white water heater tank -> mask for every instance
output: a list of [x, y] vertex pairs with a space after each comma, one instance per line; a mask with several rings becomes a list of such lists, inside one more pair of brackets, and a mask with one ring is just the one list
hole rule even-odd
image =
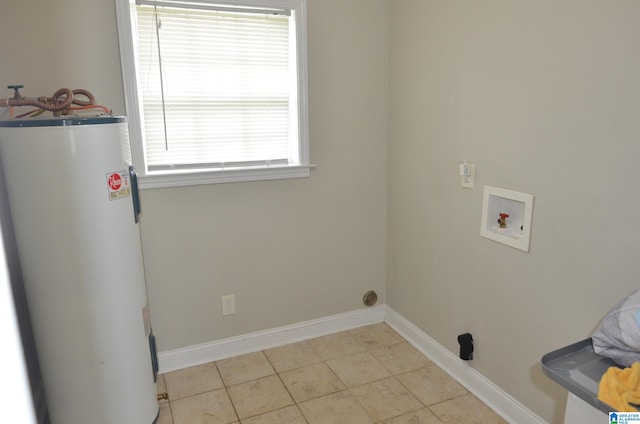
[[157, 360], [148, 307], [138, 222], [139, 206], [136, 176], [123, 154], [128, 142], [126, 118], [106, 116], [89, 118], [14, 119], [0, 122], [0, 152], [33, 329], [52, 424], [151, 424], [158, 418], [156, 382]]

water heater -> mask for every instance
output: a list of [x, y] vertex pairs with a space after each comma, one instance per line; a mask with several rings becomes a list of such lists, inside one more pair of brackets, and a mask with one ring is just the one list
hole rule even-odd
[[140, 211], [136, 175], [125, 154], [128, 149], [127, 125], [125, 117], [106, 116], [85, 118], [14, 119], [0, 122], [0, 152], [23, 277], [51, 420], [53, 424], [151, 424], [158, 418], [158, 408], [156, 386], [157, 360], [147, 298], [138, 221]]

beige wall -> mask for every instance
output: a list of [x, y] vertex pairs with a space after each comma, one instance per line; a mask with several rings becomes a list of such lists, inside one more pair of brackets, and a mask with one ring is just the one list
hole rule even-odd
[[[627, 1], [571, 0], [534, 2], [414, 0], [309, 0], [309, 27], [311, 158], [318, 166], [309, 179], [144, 190], [142, 233], [153, 319], [161, 351], [357, 309], [364, 290], [375, 289], [388, 304], [453, 352], [457, 352], [456, 335], [472, 331], [477, 351], [473, 366], [546, 420], [559, 420], [565, 392], [542, 375], [538, 363], [543, 353], [588, 336], [606, 310], [637, 285], [640, 224], [634, 172], [640, 153], [640, 25], [640, 3]], [[3, 4], [0, 16], [0, 84], [25, 83], [27, 95], [48, 94], [60, 87], [86, 87], [118, 114], [124, 111], [113, 3], [106, 0], [24, 0]], [[481, 189], [485, 183], [535, 194], [531, 252], [526, 254], [479, 237]], [[455, 164], [465, 158], [478, 164], [475, 190], [461, 190]], [[220, 295], [237, 294], [237, 314], [220, 317]]]
[[[390, 251], [387, 303], [455, 354], [458, 350], [456, 335], [469, 331], [475, 336], [476, 356], [471, 365], [542, 417], [555, 423], [560, 421], [564, 392], [543, 375], [538, 364], [542, 354], [589, 336], [603, 314], [621, 298], [639, 286], [640, 212], [636, 172], [640, 149], [640, 2], [581, 0], [518, 2], [495, 0], [425, 1], [421, 0], [390, 1], [390, 134], [389, 157]], [[530, 254], [479, 237], [482, 187], [486, 184], [535, 194]], [[476, 189], [461, 189], [456, 162], [465, 159], [477, 163]]]
[[[317, 165], [310, 178], [290, 180], [147, 190], [142, 193], [143, 216], [141, 230], [154, 328], [162, 351], [280, 326], [362, 308], [362, 294], [369, 289], [376, 290], [384, 304], [386, 259], [387, 69], [387, 2], [383, 0], [308, 0], [309, 77], [311, 161]], [[0, 25], [5, 33], [0, 41], [0, 85], [24, 83], [26, 95], [50, 94], [60, 87], [91, 89], [100, 102], [111, 106], [116, 113], [124, 113], [114, 3], [106, 0], [68, 0], [46, 1], [25, 0], [1, 6]], [[221, 295], [236, 294], [237, 314], [221, 317]]]
[[[308, 5], [310, 129], [311, 161], [318, 166], [307, 179], [202, 186], [144, 191], [142, 197], [144, 208], [142, 234], [153, 319], [162, 351], [344, 312], [362, 307], [362, 294], [369, 289], [377, 290], [384, 303], [386, 250], [387, 41], [387, 16], [386, 1], [355, 0], [345, 1], [310, 0]], [[237, 314], [221, 317], [220, 297], [227, 294], [236, 294]]]
[[[112, 0], [22, 0], [18, 1], [1, 1], [0, 6], [0, 25], [2, 32], [0, 39], [0, 98], [4, 98], [13, 93], [5, 89], [7, 85], [18, 84], [26, 85], [23, 94], [31, 97], [51, 95], [59, 88], [85, 88], [93, 92], [99, 103], [109, 106], [115, 113], [124, 114], [124, 104], [115, 19], [115, 7]], [[1, 107], [0, 114], [6, 111]]]

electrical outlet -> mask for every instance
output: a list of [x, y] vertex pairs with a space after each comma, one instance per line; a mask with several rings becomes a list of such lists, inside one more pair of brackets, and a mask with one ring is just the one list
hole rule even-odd
[[235, 295], [228, 295], [226, 296], [222, 296], [222, 314], [225, 315], [230, 315], [235, 313]]
[[471, 163], [470, 162], [466, 168], [466, 175], [461, 175], [461, 186], [464, 188], [474, 189], [475, 175], [475, 164]]

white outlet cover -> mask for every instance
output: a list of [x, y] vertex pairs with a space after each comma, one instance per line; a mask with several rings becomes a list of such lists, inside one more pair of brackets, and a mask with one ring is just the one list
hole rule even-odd
[[471, 163], [470, 163], [468, 168], [469, 170], [469, 174], [470, 175], [466, 176], [461, 175], [461, 187], [466, 188], [472, 189], [474, 188], [475, 176], [475, 164]]
[[222, 296], [222, 314], [225, 315], [230, 315], [235, 313], [235, 295], [228, 295], [226, 296]]

